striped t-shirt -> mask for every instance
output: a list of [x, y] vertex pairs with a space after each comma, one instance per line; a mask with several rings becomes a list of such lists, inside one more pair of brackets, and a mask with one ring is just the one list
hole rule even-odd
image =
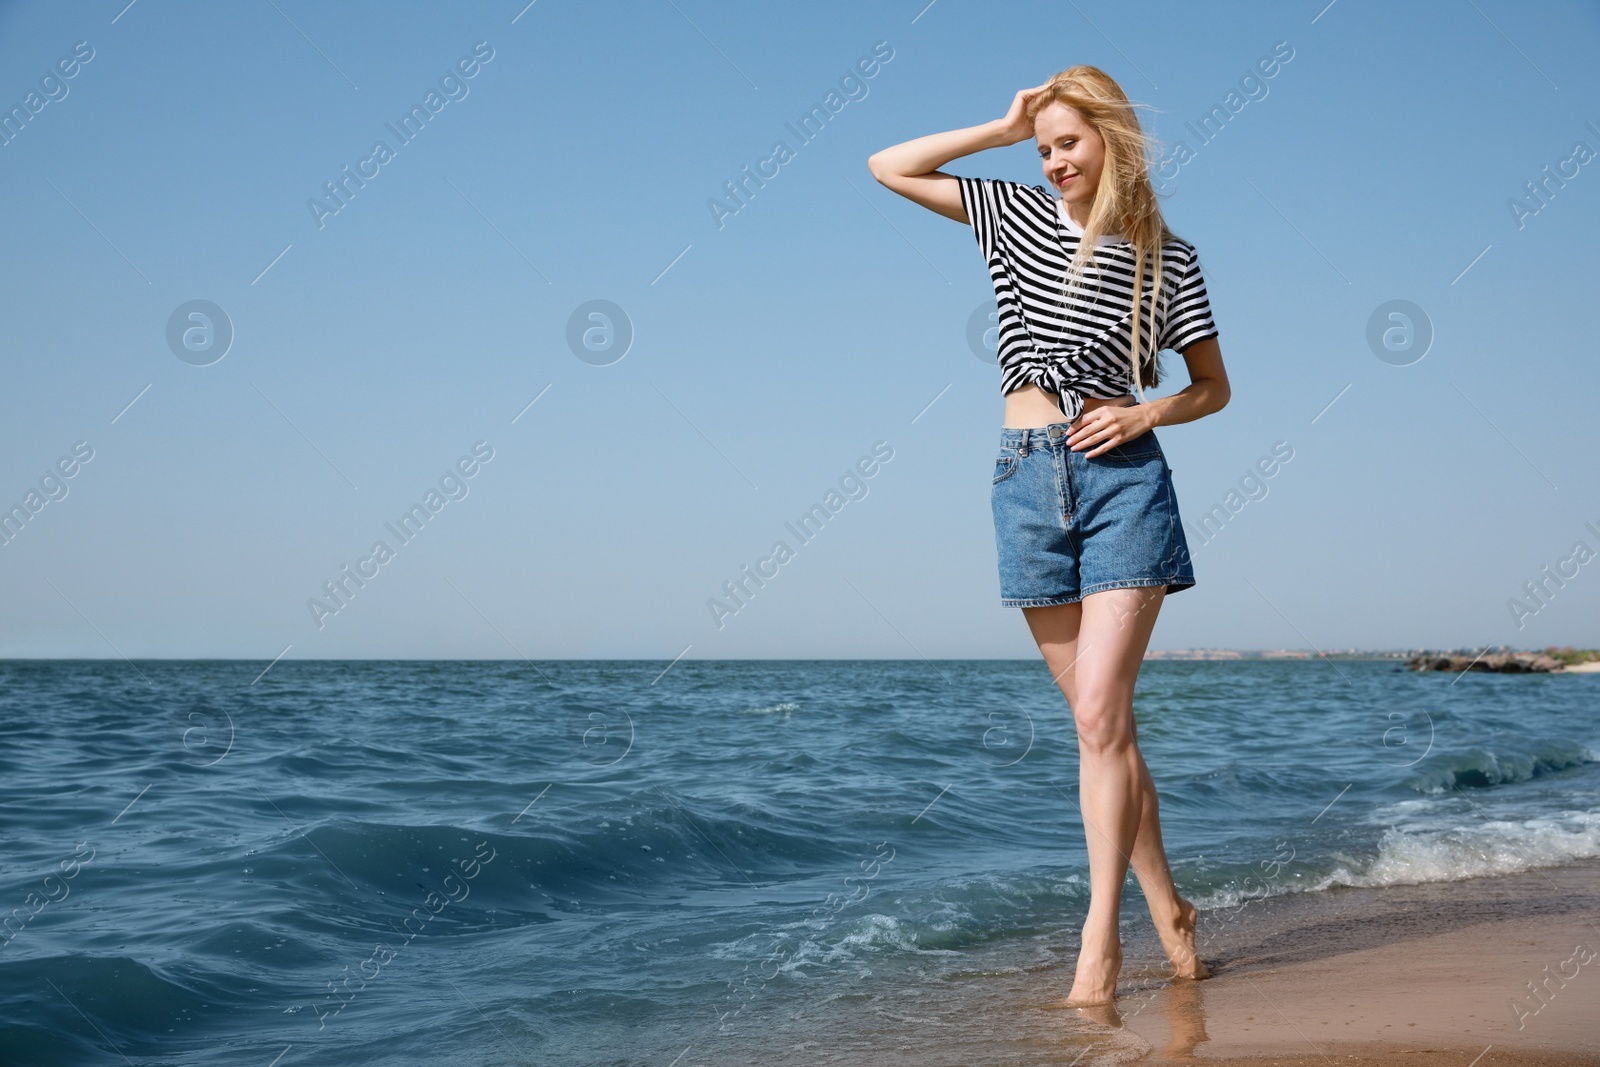
[[[1133, 391], [1131, 335], [1134, 269], [1133, 246], [1125, 238], [1101, 235], [1091, 264], [1068, 300], [1063, 300], [1067, 268], [1084, 232], [1045, 187], [1002, 180], [958, 177], [962, 202], [987, 263], [995, 289], [999, 328], [999, 360], [1002, 394], [1009, 394], [1030, 381], [1059, 396], [1063, 413], [1070, 422], [1081, 413], [1083, 397], [1114, 398]], [[1169, 349], [1180, 352], [1195, 342], [1217, 335], [1195, 247], [1173, 235], [1163, 247], [1163, 286], [1167, 294], [1155, 320], [1156, 349], [1150, 349], [1153, 264], [1146, 262], [1142, 293], [1141, 346], [1148, 352]]]

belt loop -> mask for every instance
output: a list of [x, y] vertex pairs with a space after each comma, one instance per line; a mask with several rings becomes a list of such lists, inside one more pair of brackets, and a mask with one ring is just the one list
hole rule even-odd
[[1022, 428], [1022, 437], [1020, 446], [1018, 450], [1019, 457], [1024, 457], [1028, 454], [1029, 432], [1029, 428]]

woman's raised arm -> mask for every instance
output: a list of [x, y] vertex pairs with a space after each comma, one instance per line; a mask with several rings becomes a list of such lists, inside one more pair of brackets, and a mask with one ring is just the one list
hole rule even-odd
[[971, 224], [961, 202], [959, 188], [954, 176], [941, 173], [938, 168], [955, 159], [987, 149], [1015, 144], [1034, 136], [1032, 122], [1027, 118], [1025, 109], [1029, 98], [1046, 86], [1019, 91], [1005, 117], [984, 124], [920, 137], [882, 150], [869, 157], [868, 166], [874, 178], [886, 187], [927, 208], [963, 224]]

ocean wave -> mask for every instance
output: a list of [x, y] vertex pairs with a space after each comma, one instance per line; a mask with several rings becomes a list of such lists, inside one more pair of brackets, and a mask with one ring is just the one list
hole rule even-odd
[[784, 977], [803, 979], [810, 974], [827, 972], [842, 965], [855, 964], [879, 955], [959, 955], [958, 950], [926, 944], [928, 928], [907, 917], [872, 912], [840, 921], [836, 930], [818, 931], [791, 941], [785, 934], [757, 936], [763, 954], [750, 964], [767, 978]]
[[743, 709], [739, 714], [754, 715], [780, 715], [786, 719], [793, 712], [799, 710], [800, 704], [790, 702], [784, 702], [768, 706], [752, 707]]
[[765, 926], [730, 942], [707, 948], [709, 957], [758, 962], [767, 974], [803, 977], [810, 968], [861, 962], [881, 955], [955, 955], [976, 946], [1052, 930], [1079, 920], [1089, 898], [1089, 883], [1075, 874], [1061, 875], [1035, 873], [1023, 875], [978, 875], [936, 884], [895, 887], [891, 905], [880, 904], [876, 889], [861, 900], [860, 906], [831, 915], [798, 919]]
[[450, 914], [465, 916], [480, 908], [502, 908], [519, 915], [527, 908], [530, 888], [539, 907], [561, 911], [585, 910], [603, 901], [657, 899], [663, 887], [684, 891], [708, 887], [767, 885], [811, 876], [820, 870], [851, 870], [859, 851], [815, 835], [782, 811], [748, 803], [708, 810], [707, 803], [664, 789], [648, 789], [567, 810], [555, 817], [536, 809], [514, 826], [481, 829], [452, 825], [410, 825], [331, 818], [245, 854], [255, 877], [270, 884], [289, 884], [310, 896], [333, 894], [367, 902], [375, 893], [403, 903], [440, 889], [445, 877], [471, 871], [471, 898]]
[[1249, 873], [1193, 898], [1202, 911], [1235, 907], [1246, 900], [1298, 892], [1315, 892], [1342, 886], [1370, 888], [1452, 881], [1511, 874], [1600, 857], [1600, 811], [1574, 811], [1525, 819], [1488, 819], [1468, 825], [1393, 827], [1382, 832], [1373, 855], [1362, 857], [1334, 852], [1319, 862], [1293, 859], [1272, 866], [1267, 874], [1249, 867]]
[[1379, 839], [1377, 855], [1366, 862], [1345, 860], [1316, 887], [1405, 885], [1516, 873], [1600, 856], [1600, 812], [1567, 812], [1557, 816], [1515, 820], [1487, 820], [1476, 825], [1424, 830], [1392, 828]]
[[1495, 752], [1483, 750], [1451, 755], [1441, 755], [1418, 766], [1415, 773], [1405, 784], [1418, 792], [1428, 794], [1445, 793], [1457, 788], [1486, 788], [1504, 784], [1528, 781], [1543, 775], [1598, 761], [1600, 756], [1584, 745], [1573, 742], [1549, 742], [1530, 751], [1520, 752]]
[[[218, 1003], [244, 1003], [207, 977], [168, 971], [127, 955], [99, 956], [75, 952], [0, 961], [0, 1042], [6, 1063], [87, 1063], [105, 1057], [94, 1034], [117, 1048], [154, 1053], [156, 1049], [170, 1048], [174, 1026], [190, 1030], [204, 1026]], [[93, 1014], [93, 1032], [85, 1035], [80, 1007]]]

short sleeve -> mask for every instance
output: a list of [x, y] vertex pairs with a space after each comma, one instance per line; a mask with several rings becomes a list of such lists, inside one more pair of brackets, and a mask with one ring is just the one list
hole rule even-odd
[[1218, 335], [1210, 306], [1205, 282], [1196, 251], [1192, 245], [1186, 245], [1187, 254], [1165, 317], [1160, 349], [1170, 349], [1180, 353], [1194, 343]]
[[979, 246], [986, 260], [992, 256], [998, 246], [1002, 222], [1008, 212], [1019, 183], [995, 179], [958, 177], [961, 200]]

